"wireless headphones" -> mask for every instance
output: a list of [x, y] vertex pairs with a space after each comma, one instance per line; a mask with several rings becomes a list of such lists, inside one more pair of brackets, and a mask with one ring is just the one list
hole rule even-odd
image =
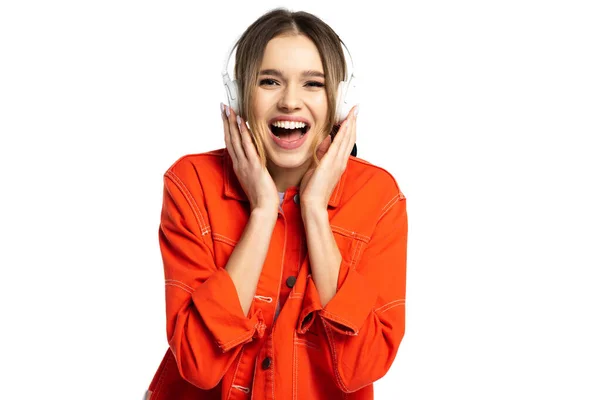
[[[334, 125], [341, 124], [348, 115], [352, 107], [358, 103], [357, 79], [355, 75], [356, 70], [350, 52], [341, 39], [340, 41], [348, 54], [351, 62], [352, 72], [346, 75], [349, 76], [347, 80], [340, 81], [337, 92], [335, 120]], [[229, 51], [222, 70], [222, 77], [226, 92], [228, 103], [235, 113], [239, 115], [240, 105], [241, 101], [239, 97], [240, 90], [237, 80], [231, 80], [228, 71], [229, 62], [232, 54], [236, 47], [238, 41], [236, 40]], [[350, 155], [356, 156], [358, 150], [355, 143]]]

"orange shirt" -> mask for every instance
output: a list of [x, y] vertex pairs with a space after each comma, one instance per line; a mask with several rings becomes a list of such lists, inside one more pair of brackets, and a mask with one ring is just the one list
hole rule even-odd
[[[305, 400], [326, 399], [373, 400], [373, 382], [385, 375], [394, 360], [405, 329], [405, 297], [407, 230], [406, 201], [393, 176], [385, 170], [356, 157], [350, 156], [345, 170], [332, 193], [327, 209], [332, 233], [342, 256], [336, 294], [323, 308], [312, 276], [297, 187], [291, 187], [285, 191], [267, 254], [248, 315], [244, 315], [234, 283], [224, 268], [250, 217], [249, 202], [235, 174], [229, 154], [225, 148], [181, 157], [164, 173], [164, 196], [159, 231], [159, 243], [164, 265], [168, 348], [145, 396], [148, 400], [257, 399]], [[279, 299], [280, 309], [275, 319]]]

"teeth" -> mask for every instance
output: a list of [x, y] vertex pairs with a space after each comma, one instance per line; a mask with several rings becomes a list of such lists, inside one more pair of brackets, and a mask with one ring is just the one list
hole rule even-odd
[[[288, 121], [277, 121], [272, 124], [272, 126], [280, 128], [289, 129], [301, 129], [307, 126], [307, 124], [302, 122]], [[280, 135], [274, 134], [277, 138], [281, 139]], [[301, 137], [305, 135], [306, 134], [302, 132]]]
[[279, 128], [292, 129], [298, 129], [303, 128], [307, 125], [306, 124], [302, 122], [282, 121], [278, 121], [272, 124], [272, 125]]

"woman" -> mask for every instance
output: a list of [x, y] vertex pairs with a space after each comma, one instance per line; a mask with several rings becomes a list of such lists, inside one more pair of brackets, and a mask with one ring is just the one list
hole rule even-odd
[[312, 14], [276, 9], [262, 16], [249, 27], [237, 42], [235, 74], [240, 85], [240, 116], [228, 106], [221, 105], [226, 148], [179, 158], [165, 173], [159, 240], [165, 270], [168, 349], [146, 395], [146, 399], [373, 399], [373, 382], [383, 376], [392, 364], [404, 333], [407, 224], [405, 199], [394, 178], [386, 170], [350, 155], [356, 136], [356, 106], [343, 121], [333, 142], [330, 133], [335, 132], [337, 84], [347, 75], [340, 39], [329, 26]]

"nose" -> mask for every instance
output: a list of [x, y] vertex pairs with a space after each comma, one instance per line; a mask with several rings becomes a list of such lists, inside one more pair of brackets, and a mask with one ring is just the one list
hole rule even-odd
[[292, 85], [288, 85], [281, 95], [278, 106], [282, 109], [288, 110], [292, 110], [300, 108], [301, 103], [301, 99], [298, 94], [298, 90]]

